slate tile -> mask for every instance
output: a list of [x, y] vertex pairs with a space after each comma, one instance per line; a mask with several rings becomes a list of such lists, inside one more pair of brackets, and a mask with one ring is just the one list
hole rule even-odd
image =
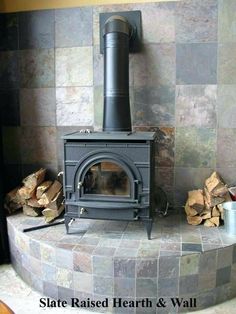
[[93, 253], [94, 255], [103, 256], [112, 256], [116, 253], [115, 252], [116, 249], [112, 247], [96, 247]]
[[60, 9], [55, 11], [55, 47], [69, 47], [88, 46], [92, 46], [92, 7], [83, 7], [79, 8]]
[[216, 276], [216, 287], [218, 287], [226, 284], [230, 282], [231, 268], [231, 266], [228, 266], [223, 268], [217, 269]]
[[[174, 199], [173, 190], [174, 192], [174, 168], [172, 167], [156, 167], [155, 170], [155, 182], [156, 186], [160, 187], [166, 193], [168, 201], [171, 205], [173, 205]], [[158, 204], [159, 207], [163, 207], [163, 201], [161, 197], [157, 200]], [[158, 159], [155, 160], [158, 162]], [[158, 195], [157, 193], [157, 197], [158, 199]]]
[[112, 296], [113, 294], [113, 292], [114, 278], [104, 277], [94, 276], [93, 279], [93, 283], [94, 293], [97, 294], [108, 296]]
[[0, 94], [0, 98], [1, 104], [0, 109], [1, 107], [1, 125], [4, 126], [19, 126], [20, 124], [20, 114], [19, 95], [19, 91], [17, 90], [10, 90], [8, 91], [1, 91]]
[[159, 85], [166, 86], [171, 86], [175, 84], [176, 69], [175, 54], [175, 45], [170, 43], [165, 43], [161, 44], [154, 44], [144, 45], [142, 53], [136, 54], [134, 57], [133, 65], [134, 69], [134, 86], [158, 87]]
[[[56, 129], [53, 127], [22, 127], [21, 147], [22, 153], [22, 163], [33, 163], [44, 162], [49, 163], [55, 159], [56, 155]], [[34, 141], [31, 140], [34, 139]]]
[[236, 18], [235, 14], [236, 10], [236, 4], [234, 0], [229, 0], [225, 1], [223, 0], [219, 0], [218, 3], [218, 12], [219, 10], [218, 17], [218, 21], [219, 19], [218, 26], [218, 38], [219, 42], [236, 42], [236, 30], [235, 28]]
[[93, 54], [92, 47], [75, 47], [71, 48], [56, 48], [56, 86], [60, 87], [71, 86], [93, 86]]
[[19, 13], [19, 45], [20, 49], [24, 49], [47, 48], [54, 48], [54, 10], [38, 10], [40, 11], [23, 12]]
[[173, 87], [163, 86], [151, 87], [145, 86], [147, 87], [138, 87], [134, 89], [134, 114], [133, 121], [134, 125], [141, 125], [162, 126], [174, 126], [174, 110], [175, 96], [175, 92]]
[[[55, 179], [55, 177], [58, 173], [58, 169], [56, 160], [52, 160], [52, 162], [38, 162], [26, 164], [22, 164], [22, 177], [25, 177], [30, 174], [36, 171], [41, 168], [46, 168], [47, 170], [47, 178], [51, 180]], [[35, 231], [33, 236], [32, 234], [32, 237], [37, 234]]]
[[19, 71], [18, 62], [17, 51], [3, 51], [1, 52], [0, 53], [0, 89], [5, 89], [3, 90], [10, 89], [17, 89], [19, 85]]
[[222, 248], [217, 251], [218, 252], [217, 257], [217, 269], [227, 267], [232, 265], [233, 255], [233, 246], [227, 246], [229, 247]]
[[157, 276], [157, 260], [155, 259], [149, 259], [151, 260], [146, 259], [144, 260], [140, 259], [136, 261], [136, 275], [137, 277], [152, 278]]
[[217, 251], [215, 250], [211, 250], [213, 251], [206, 252], [205, 253], [200, 255], [199, 266], [200, 271], [201, 269], [201, 273], [202, 275], [211, 273], [211, 272], [215, 273], [216, 267], [216, 261]]
[[72, 299], [74, 296], [74, 290], [72, 289], [60, 286], [58, 286], [58, 299], [65, 300], [66, 300], [68, 305], [71, 305], [72, 301]]
[[93, 279], [92, 275], [86, 273], [78, 272], [73, 272], [74, 288], [76, 291], [80, 291], [88, 293], [92, 293], [93, 291]]
[[175, 128], [161, 127], [156, 129], [157, 136], [155, 144], [155, 150], [156, 166], [159, 167], [173, 167], [174, 165], [174, 153], [175, 133]]
[[57, 285], [63, 287], [72, 289], [73, 287], [73, 272], [71, 270], [63, 268], [57, 268], [56, 277], [56, 279]]
[[17, 50], [18, 48], [18, 18], [17, 13], [1, 13], [0, 16], [0, 51], [13, 50]]
[[236, 128], [236, 109], [235, 105], [236, 101], [236, 85], [218, 85], [218, 89], [217, 91], [218, 95], [217, 100], [218, 120], [218, 124], [220, 128]]
[[[141, 10], [142, 14], [142, 33], [143, 39], [142, 39], [144, 43], [168, 43], [175, 42], [175, 3], [173, 2], [169, 3], [166, 2], [162, 3], [156, 3], [134, 4], [131, 10]], [[155, 21], [155, 23], [152, 22]]]
[[198, 273], [200, 268], [199, 267], [199, 254], [187, 254], [189, 255], [181, 256], [180, 261], [180, 276], [184, 276], [196, 274]]
[[76, 271], [90, 273], [92, 273], [93, 268], [92, 267], [92, 258], [90, 254], [83, 253], [77, 252], [73, 252], [73, 269]]
[[65, 268], [71, 270], [73, 270], [73, 254], [70, 250], [60, 249], [58, 248], [56, 251], [56, 266], [61, 268]]
[[202, 244], [190, 243], [182, 243], [182, 251], [197, 252], [202, 252]]
[[156, 278], [150, 279], [152, 278], [137, 278], [136, 281], [136, 297], [156, 297], [157, 295], [157, 280]]
[[52, 247], [48, 245], [40, 245], [41, 252], [41, 256], [42, 262], [45, 262], [50, 264], [55, 265], [56, 256], [55, 249]]
[[35, 49], [33, 50], [23, 50], [19, 52], [20, 81], [21, 88], [35, 88], [52, 87], [56, 86], [54, 81], [55, 79], [54, 60], [54, 49]]
[[211, 272], [207, 273], [203, 273], [205, 274], [200, 273], [199, 276], [198, 286], [199, 292], [206, 291], [211, 289], [212, 291], [215, 288], [216, 284], [216, 276], [215, 272]]
[[167, 297], [173, 296], [177, 296], [178, 294], [178, 290], [179, 278], [159, 278], [158, 283], [158, 296]]
[[218, 49], [218, 83], [221, 84], [236, 84], [236, 66], [235, 61], [236, 47], [236, 43], [229, 43], [225, 44], [219, 44]]
[[92, 87], [69, 87], [65, 88], [56, 88], [56, 106], [57, 126], [92, 126], [94, 121], [93, 102], [93, 91]]
[[56, 300], [57, 298], [58, 300], [58, 287], [55, 285], [49, 282], [45, 281], [43, 283], [43, 293], [44, 295], [52, 298]]
[[56, 284], [57, 273], [57, 269], [56, 267], [46, 263], [42, 263], [42, 278], [44, 281], [52, 284]]
[[97, 256], [93, 256], [93, 272], [95, 275], [102, 276], [108, 276], [113, 277], [114, 272], [113, 259], [109, 257]]
[[133, 278], [114, 278], [114, 295], [118, 297], [134, 297], [135, 295], [135, 279]]
[[183, 42], [187, 43], [200, 42], [217, 42], [217, 18], [218, 14], [217, 1], [213, 0], [207, 0], [199, 2], [195, 1], [185, 0], [177, 3], [176, 8], [176, 42]]
[[179, 286], [179, 295], [190, 294], [196, 293], [198, 288], [198, 275], [190, 275], [188, 276], [182, 276], [180, 277]]
[[176, 85], [176, 122], [177, 126], [182, 127], [192, 126], [193, 127], [207, 127], [211, 128], [216, 126], [216, 109], [217, 89], [217, 85]]
[[193, 167], [197, 168], [204, 167], [215, 167], [215, 160], [216, 138], [216, 129], [196, 128], [186, 128], [176, 128], [176, 140], [175, 161], [177, 167]]
[[169, 256], [160, 256], [159, 261], [159, 278], [177, 278], [179, 275], [180, 264], [179, 257]]
[[55, 119], [56, 121], [55, 110], [56, 107], [55, 102], [55, 90], [52, 88], [39, 88], [35, 89], [20, 89], [20, 101], [21, 123], [22, 126], [55, 126]]
[[115, 258], [114, 261], [114, 276], [117, 277], [134, 278], [135, 276], [135, 261], [134, 259], [120, 258]]
[[104, 61], [104, 55], [100, 53], [100, 46], [94, 46], [93, 49], [93, 76], [94, 74], [93, 81], [93, 85], [96, 86], [103, 86], [104, 82], [104, 64], [103, 59]]
[[128, 249], [119, 247], [116, 249], [115, 256], [115, 257], [130, 258], [137, 257], [138, 253], [138, 248], [126, 248]]
[[216, 84], [217, 80], [217, 44], [213, 43], [197, 43], [193, 44], [177, 44], [176, 49], [176, 81], [178, 85], [185, 84], [195, 85], [200, 84]]
[[236, 165], [236, 161], [235, 146], [231, 144], [234, 143], [236, 135], [236, 129], [232, 128], [227, 128], [229, 129], [223, 128], [219, 128], [218, 130], [217, 145], [217, 167], [226, 167], [224, 166], [231, 167], [235, 167]]
[[19, 127], [2, 127], [2, 131], [3, 149], [3, 154], [4, 162], [8, 164], [14, 164], [19, 163], [19, 165], [21, 160], [20, 151], [20, 145], [21, 131]]

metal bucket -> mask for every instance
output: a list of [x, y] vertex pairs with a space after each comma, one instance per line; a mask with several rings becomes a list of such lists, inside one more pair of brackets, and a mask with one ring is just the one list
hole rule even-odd
[[233, 202], [227, 202], [223, 203], [224, 213], [224, 228], [227, 233], [231, 235], [236, 235], [236, 201], [231, 201]]

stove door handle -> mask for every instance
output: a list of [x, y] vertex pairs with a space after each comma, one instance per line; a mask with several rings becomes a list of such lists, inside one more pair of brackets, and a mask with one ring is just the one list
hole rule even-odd
[[77, 187], [80, 191], [81, 186], [82, 188], [83, 182], [81, 181], [79, 181]]

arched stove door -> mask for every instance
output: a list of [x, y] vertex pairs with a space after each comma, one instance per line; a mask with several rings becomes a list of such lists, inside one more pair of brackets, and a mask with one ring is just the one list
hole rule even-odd
[[93, 158], [89, 162], [87, 159], [86, 163], [82, 164], [77, 174], [76, 179], [77, 192], [76, 195], [77, 200], [86, 201], [95, 201], [110, 202], [117, 201], [119, 202], [138, 203], [138, 193], [140, 181], [132, 168], [121, 158], [120, 159], [115, 156], [111, 157], [105, 156], [97, 156], [97, 158]]

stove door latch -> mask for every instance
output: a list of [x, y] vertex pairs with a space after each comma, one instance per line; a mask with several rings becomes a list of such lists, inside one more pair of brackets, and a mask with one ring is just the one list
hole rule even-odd
[[84, 208], [82, 206], [80, 209], [80, 215], [82, 215], [88, 211]]
[[84, 182], [79, 181], [77, 187], [79, 191], [81, 187], [82, 187], [83, 183]]

